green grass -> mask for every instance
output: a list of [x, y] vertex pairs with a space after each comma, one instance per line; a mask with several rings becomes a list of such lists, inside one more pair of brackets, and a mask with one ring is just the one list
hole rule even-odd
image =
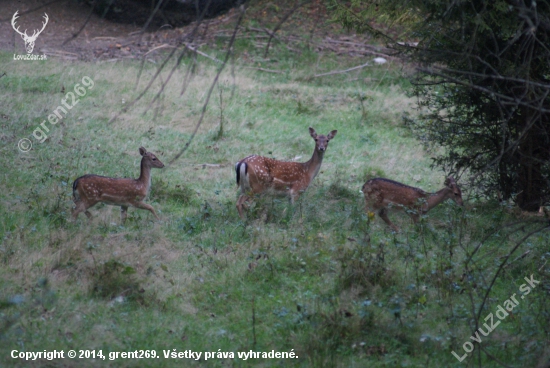
[[[69, 222], [73, 180], [86, 173], [118, 177], [138, 177], [141, 145], [168, 163], [191, 136], [215, 72], [215, 64], [201, 59], [185, 94], [180, 97], [181, 83], [191, 59], [184, 59], [160, 98], [147, 109], [161, 83], [155, 82], [152, 91], [110, 124], [109, 120], [136, 97], [157, 69], [147, 62], [137, 91], [134, 87], [140, 64], [128, 61], [84, 63], [49, 60], [40, 64], [11, 61], [8, 54], [0, 54], [0, 64], [7, 77], [0, 78], [1, 152], [4, 159], [0, 176], [0, 363], [10, 366], [23, 366], [25, 362], [8, 358], [12, 349], [23, 351], [101, 349], [107, 357], [110, 352], [146, 349], [211, 352], [294, 351], [299, 359], [209, 359], [207, 366], [423, 366], [462, 366], [450, 352], [463, 354], [462, 345], [474, 331], [471, 308], [478, 308], [493, 274], [517, 241], [537, 225], [530, 219], [519, 229], [499, 229], [521, 214], [495, 202], [467, 202], [463, 210], [448, 202], [432, 210], [416, 227], [404, 213], [389, 214], [403, 233], [393, 234], [379, 218], [369, 219], [359, 189], [368, 178], [383, 176], [432, 191], [442, 188], [444, 174], [430, 168], [431, 159], [401, 122], [403, 113], [412, 113], [413, 103], [404, 94], [407, 83], [398, 65], [373, 66], [354, 73], [311, 79], [314, 73], [356, 66], [357, 61], [306, 52], [291, 56], [280, 44], [266, 66], [287, 71], [283, 74], [268, 74], [245, 68], [238, 55], [234, 74], [229, 67], [223, 72], [208, 107], [205, 119], [187, 152], [174, 163], [153, 171], [153, 187], [148, 201], [160, 215], [159, 223], [146, 211], [130, 208], [125, 226], [120, 225], [119, 207], [98, 205], [90, 209], [95, 219], [89, 224], [82, 214], [76, 223]], [[513, 366], [533, 366], [548, 353], [548, 265], [549, 234], [541, 232], [524, 241], [494, 285], [481, 316], [485, 316], [520, 288], [524, 277], [533, 274], [542, 282], [482, 344], [491, 354]], [[258, 198], [242, 222], [234, 206], [237, 198], [233, 164], [253, 152], [282, 160], [309, 160], [314, 144], [307, 131], [310, 125], [323, 135], [336, 128], [339, 134], [331, 141], [319, 175], [294, 207], [284, 198]], [[48, 139], [39, 144], [31, 134], [85, 75], [95, 84], [58, 125], [49, 126]], [[205, 362], [161, 358], [153, 360], [113, 360], [109, 366], [199, 366]], [[476, 348], [468, 363], [497, 366]], [[25, 137], [34, 143], [29, 153], [19, 152], [17, 142]], [[77, 366], [105, 366], [107, 362], [84, 359]], [[483, 245], [465, 269], [467, 257], [483, 239]], [[222, 91], [223, 134], [220, 130], [220, 87]], [[72, 366], [68, 360], [51, 362], [52, 366]], [[249, 47], [244, 40], [237, 50]], [[44, 359], [33, 366], [46, 366]]]

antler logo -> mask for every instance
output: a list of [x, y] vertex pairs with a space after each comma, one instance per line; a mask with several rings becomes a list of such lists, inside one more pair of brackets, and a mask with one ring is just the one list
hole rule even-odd
[[25, 43], [25, 47], [28, 54], [32, 53], [34, 48], [35, 42], [37, 38], [47, 25], [49, 19], [47, 14], [44, 15], [45, 22], [43, 22], [43, 28], [39, 31], [35, 30], [31, 36], [28, 36], [25, 28], [25, 32], [23, 33], [19, 31], [19, 27], [16, 27], [15, 23], [17, 18], [18, 11], [16, 11], [12, 18], [11, 24], [14, 30], [21, 35]]

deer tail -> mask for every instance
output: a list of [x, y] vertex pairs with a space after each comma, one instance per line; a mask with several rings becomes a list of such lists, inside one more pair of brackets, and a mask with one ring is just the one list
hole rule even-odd
[[80, 196], [78, 190], [77, 191], [78, 184], [80, 180], [83, 177], [78, 177], [73, 183], [73, 199], [75, 202], [80, 200]]
[[241, 189], [245, 190], [249, 187], [248, 176], [248, 167], [247, 163], [243, 161], [238, 162], [235, 166], [236, 176], [236, 182], [241, 188]]

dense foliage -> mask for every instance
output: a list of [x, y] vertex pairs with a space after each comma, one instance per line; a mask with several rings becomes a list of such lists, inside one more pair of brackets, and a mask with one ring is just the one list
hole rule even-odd
[[[333, 2], [337, 18], [346, 26], [385, 37], [395, 49], [403, 52], [416, 63], [418, 72], [413, 77], [414, 95], [418, 97], [420, 114], [413, 119], [407, 119], [414, 131], [430, 146], [444, 147], [444, 150], [435, 150], [434, 164], [453, 172], [468, 174], [479, 193], [492, 196], [499, 192], [503, 199], [514, 199], [523, 210], [536, 210], [549, 199], [550, 119], [550, 4], [544, 1], [490, 0], [454, 2], [425, 0], [401, 1], [365, 1], [355, 0], [344, 4]], [[394, 20], [402, 31], [399, 36], [391, 35], [371, 20]]]

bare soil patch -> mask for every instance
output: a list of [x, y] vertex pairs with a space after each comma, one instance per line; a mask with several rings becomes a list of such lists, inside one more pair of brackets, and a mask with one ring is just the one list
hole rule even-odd
[[[197, 50], [205, 44], [213, 44], [216, 39], [228, 40], [239, 10], [233, 9], [215, 18], [202, 21], [198, 26], [196, 22], [175, 29], [168, 25], [159, 26], [155, 31], [143, 32], [142, 27], [131, 24], [106, 20], [91, 12], [91, 7], [71, 0], [48, 1], [44, 0], [3, 0], [0, 22], [0, 50], [5, 50], [20, 54], [26, 54], [23, 39], [12, 29], [11, 20], [14, 13], [20, 11], [17, 23], [21, 31], [27, 29], [27, 35], [42, 27], [44, 13], [48, 13], [49, 21], [43, 32], [38, 36], [33, 53], [69, 60], [120, 59], [137, 59], [145, 56], [152, 56], [186, 44]], [[306, 44], [316, 52], [325, 52], [342, 55], [373, 58], [377, 56], [388, 56], [388, 50], [383, 47], [371, 45], [367, 37], [344, 33], [338, 26], [327, 22], [328, 16], [325, 9], [318, 2], [298, 10], [285, 21], [271, 41], [271, 46], [275, 43], [283, 44], [292, 51], [294, 44]], [[288, 9], [280, 8], [276, 10], [269, 7], [265, 10], [259, 6], [258, 9], [247, 9], [247, 18], [256, 20], [260, 27], [244, 26], [239, 30], [239, 37], [251, 39], [256, 48], [265, 50], [272, 29], [285, 15]]]

